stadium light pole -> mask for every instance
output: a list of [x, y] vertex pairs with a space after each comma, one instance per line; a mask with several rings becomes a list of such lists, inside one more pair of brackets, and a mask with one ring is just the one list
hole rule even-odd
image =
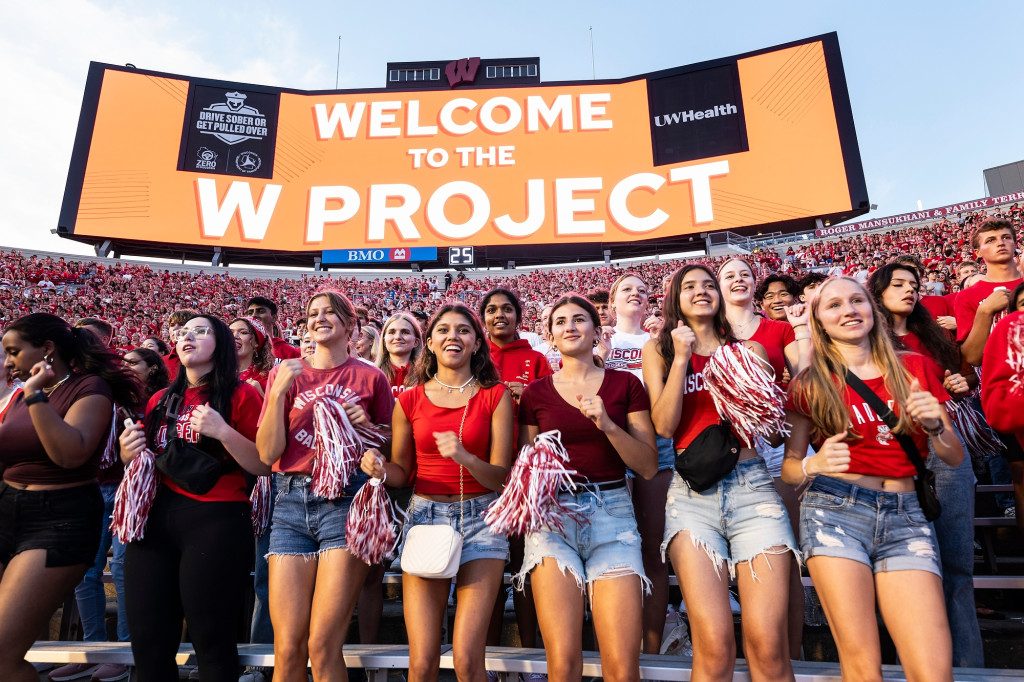
[[590, 45], [592, 68], [592, 79], [596, 81], [596, 74], [594, 54], [593, 37], [593, 28], [591, 25], [589, 28]]
[[339, 85], [340, 71], [340, 59], [341, 43], [342, 37], [340, 34], [338, 37], [337, 66], [336, 64], [336, 80], [335, 89], [337, 90]]

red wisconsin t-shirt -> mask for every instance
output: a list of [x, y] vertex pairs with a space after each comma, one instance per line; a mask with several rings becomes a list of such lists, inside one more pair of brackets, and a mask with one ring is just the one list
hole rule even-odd
[[[847, 473], [898, 478], [912, 477], [916, 475], [916, 470], [898, 441], [884, 422], [854, 389], [847, 385], [843, 397], [850, 414], [852, 431], [860, 435], [860, 439], [854, 440], [847, 438], [846, 442], [850, 449], [851, 462]], [[934, 364], [918, 353], [902, 353], [900, 359], [910, 376], [918, 379], [923, 389], [932, 393], [941, 403], [949, 400], [949, 396], [935, 375]], [[884, 383], [885, 376], [863, 380], [866, 385], [899, 416], [901, 412], [900, 406], [895, 404]], [[927, 437], [919, 427], [915, 427], [911, 435], [923, 458], [927, 458], [928, 448]], [[809, 417], [808, 410], [791, 397], [787, 402], [787, 408]], [[819, 447], [823, 441], [819, 441], [814, 447]]]
[[[960, 292], [956, 299], [954, 308], [957, 324], [957, 342], [963, 342], [968, 336], [973, 326], [976, 313], [981, 302], [994, 292], [996, 288], [1001, 287], [1011, 291], [1024, 280], [1019, 279], [1002, 282], [994, 282], [980, 281]], [[993, 325], [1005, 316], [1005, 311], [993, 317]]]
[[775, 382], [781, 384], [784, 370], [786, 366], [784, 348], [795, 341], [795, 333], [792, 326], [787, 322], [762, 318], [750, 340], [760, 344], [765, 349], [768, 359], [775, 374]]
[[[423, 385], [412, 387], [401, 393], [398, 400], [412, 427], [415, 458], [415, 476], [414, 491], [419, 494], [444, 495], [456, 495], [460, 493], [459, 477], [459, 465], [439, 454], [434, 433], [449, 431], [458, 434], [462, 425], [462, 443], [466, 451], [489, 463], [491, 450], [491, 419], [507, 388], [500, 383], [488, 388], [479, 388], [469, 401], [468, 406], [453, 408], [437, 406], [426, 396]], [[463, 492], [475, 495], [491, 491], [463, 470]]]
[[[243, 381], [234, 392], [231, 403], [231, 415], [225, 417], [228, 424], [246, 438], [255, 441], [258, 420], [262, 401], [256, 389]], [[163, 483], [169, 488], [182, 495], [198, 500], [211, 502], [238, 501], [248, 502], [249, 498], [243, 473], [241, 468], [234, 468], [222, 475], [213, 488], [205, 494], [198, 495], [187, 492], [177, 485], [170, 479], [161, 475]], [[190, 388], [185, 391], [184, 400], [176, 425], [177, 437], [196, 445], [202, 436], [192, 430], [189, 420], [195, 407], [208, 401], [202, 388]], [[162, 390], [152, 396], [146, 408], [147, 415], [157, 406], [166, 390]], [[161, 451], [167, 442], [166, 425], [159, 430], [157, 437], [157, 447]]]
[[[394, 404], [394, 400], [388, 380], [382, 371], [351, 354], [345, 363], [330, 369], [314, 369], [305, 360], [302, 372], [288, 390], [283, 426], [287, 434], [285, 450], [273, 467], [273, 471], [300, 474], [311, 474], [314, 452], [313, 404], [320, 398], [333, 399], [342, 404], [356, 402], [361, 404], [373, 424], [390, 426]], [[273, 387], [280, 364], [272, 368], [267, 385]], [[267, 406], [265, 402], [260, 417], [261, 423]]]
[[[538, 427], [541, 433], [554, 430], [561, 431], [561, 441], [569, 456], [568, 468], [577, 469], [575, 480], [583, 482], [604, 482], [623, 479], [626, 468], [620, 456], [604, 434], [580, 411], [577, 405], [566, 402], [554, 387], [552, 377], [544, 377], [526, 387], [520, 401], [519, 424]], [[615, 424], [624, 429], [628, 427], [628, 413], [650, 411], [650, 402], [642, 383], [630, 371], [606, 370], [597, 395], [601, 397], [608, 415]]]
[[689, 446], [693, 439], [709, 426], [720, 423], [721, 419], [711, 395], [704, 382], [703, 371], [711, 356], [692, 353], [691, 358], [691, 366], [684, 383], [684, 393], [680, 420], [673, 435], [674, 447], [679, 451]]

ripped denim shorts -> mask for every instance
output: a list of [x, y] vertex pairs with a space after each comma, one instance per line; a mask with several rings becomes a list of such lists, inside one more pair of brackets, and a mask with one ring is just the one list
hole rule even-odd
[[623, 480], [577, 488], [576, 492], [563, 491], [559, 496], [560, 503], [577, 509], [582, 518], [582, 523], [566, 517], [564, 535], [553, 529], [540, 531], [526, 536], [523, 566], [515, 578], [515, 585], [521, 590], [526, 576], [546, 558], [553, 558], [561, 570], [572, 574], [581, 589], [602, 578], [636, 575], [641, 578], [645, 591], [649, 593], [650, 583], [643, 570], [640, 536], [637, 529], [632, 500]]
[[861, 487], [840, 479], [818, 475], [805, 493], [801, 504], [800, 543], [806, 557], [826, 556], [850, 559], [871, 567], [873, 573], [904, 570], [923, 570], [941, 576], [941, 566], [933, 524], [925, 519], [915, 492], [898, 493], [878, 491]]
[[359, 472], [353, 476], [342, 497], [330, 501], [311, 492], [311, 475], [274, 473], [274, 484], [276, 493], [272, 515], [268, 556], [274, 555], [316, 557], [321, 553], [329, 550], [346, 548], [345, 534], [347, 517], [353, 496], [368, 478], [366, 474]]
[[718, 570], [724, 562], [728, 566], [730, 577], [735, 577], [735, 565], [747, 562], [764, 553], [778, 554], [790, 551], [800, 559], [789, 517], [762, 457], [753, 457], [739, 462], [734, 469], [714, 486], [699, 494], [691, 489], [675, 471], [667, 496], [665, 530], [661, 548], [663, 560], [671, 543], [679, 532], [688, 531], [694, 546], [704, 548]]

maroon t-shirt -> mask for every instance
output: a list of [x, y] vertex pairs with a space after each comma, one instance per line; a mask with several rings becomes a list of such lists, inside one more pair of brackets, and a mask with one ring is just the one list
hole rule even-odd
[[[576, 480], [583, 482], [604, 482], [620, 479], [625, 476], [626, 467], [620, 456], [604, 434], [580, 411], [578, 405], [566, 402], [555, 388], [552, 376], [535, 380], [525, 388], [520, 402], [519, 421], [521, 425], [537, 426], [541, 432], [556, 430], [561, 431], [561, 441], [569, 455], [568, 467], [577, 470]], [[612, 421], [621, 428], [628, 429], [628, 413], [650, 411], [650, 402], [642, 383], [630, 371], [606, 370], [598, 392]]]
[[[88, 481], [96, 478], [100, 461], [107, 441], [106, 431], [88, 461], [80, 467], [71, 469], [60, 467], [49, 458], [37, 434], [29, 413], [30, 407], [24, 404], [24, 392], [19, 392], [12, 400], [0, 423], [0, 462], [4, 480], [24, 485], [35, 484], [50, 485]], [[76, 401], [93, 395], [102, 395], [113, 403], [113, 393], [108, 383], [98, 376], [90, 374], [73, 375], [49, 394], [49, 404], [63, 418]], [[111, 420], [112, 407], [108, 406], [104, 413], [104, 419]]]
[[[337, 367], [329, 369], [315, 369], [306, 364], [288, 391], [283, 426], [287, 434], [286, 447], [281, 457], [273, 466], [273, 471], [311, 474], [314, 454], [313, 447], [314, 441], [313, 406], [316, 400], [322, 398], [335, 400], [342, 404], [360, 403], [373, 424], [390, 426], [395, 401], [388, 381], [382, 371], [351, 355], [348, 360]], [[280, 364], [271, 370], [268, 383], [272, 391]], [[268, 402], [264, 402], [260, 420], [262, 424]]]

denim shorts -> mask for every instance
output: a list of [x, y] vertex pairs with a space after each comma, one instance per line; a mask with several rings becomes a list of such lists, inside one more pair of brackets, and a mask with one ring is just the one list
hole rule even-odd
[[477, 559], [496, 559], [507, 562], [509, 555], [509, 546], [507, 536], [493, 533], [484, 522], [483, 517], [487, 507], [497, 499], [497, 493], [491, 492], [462, 502], [460, 515], [460, 502], [436, 502], [414, 494], [410, 501], [405, 528], [405, 532], [417, 525], [449, 525], [463, 536], [463, 542], [460, 566]]
[[523, 566], [515, 578], [515, 586], [521, 590], [526, 576], [546, 558], [553, 558], [563, 573], [567, 571], [572, 574], [581, 590], [602, 578], [635, 575], [640, 577], [646, 592], [650, 591], [650, 583], [644, 572], [641, 550], [641, 541], [634, 514], [632, 499], [623, 481], [611, 482], [611, 486], [622, 485], [609, 490], [600, 488], [601, 484], [591, 484], [591, 490], [579, 489], [575, 492], [564, 491], [558, 496], [561, 503], [578, 511], [582, 521], [568, 517], [565, 520], [564, 534], [555, 529], [543, 530], [526, 536]]
[[[663, 560], [672, 541], [679, 532], [688, 531], [694, 546], [703, 548], [718, 570], [724, 562], [728, 566], [730, 577], [735, 577], [736, 564], [750, 561], [760, 554], [778, 554], [790, 551], [800, 559], [788, 515], [762, 457], [752, 457], [737, 464], [735, 468], [714, 486], [701, 493], [691, 490], [678, 473], [674, 473], [666, 501], [665, 533], [661, 548]], [[780, 551], [769, 548], [786, 548]]]
[[100, 542], [103, 525], [109, 521], [104, 518], [104, 502], [98, 483], [53, 490], [21, 490], [0, 481], [0, 566], [6, 566], [14, 556], [24, 551], [36, 549], [46, 549], [45, 567], [60, 567], [78, 565], [91, 565], [95, 559]]
[[272, 515], [268, 556], [281, 555], [312, 557], [329, 550], [346, 548], [345, 534], [347, 517], [352, 498], [367, 479], [365, 475], [354, 476], [342, 497], [331, 501], [310, 492], [311, 476], [303, 474], [274, 473], [274, 485], [276, 490]]
[[[660, 436], [656, 436], [656, 447], [658, 455], [658, 471], [674, 469], [676, 452], [675, 451], [673, 438], [664, 438]], [[635, 472], [627, 467], [626, 478], [636, 478]]]
[[904, 570], [923, 570], [941, 576], [940, 560], [933, 524], [925, 519], [915, 492], [895, 493], [867, 489], [839, 479], [818, 475], [805, 493], [801, 506], [800, 543], [806, 557], [826, 556], [850, 559], [871, 566], [873, 573]]

